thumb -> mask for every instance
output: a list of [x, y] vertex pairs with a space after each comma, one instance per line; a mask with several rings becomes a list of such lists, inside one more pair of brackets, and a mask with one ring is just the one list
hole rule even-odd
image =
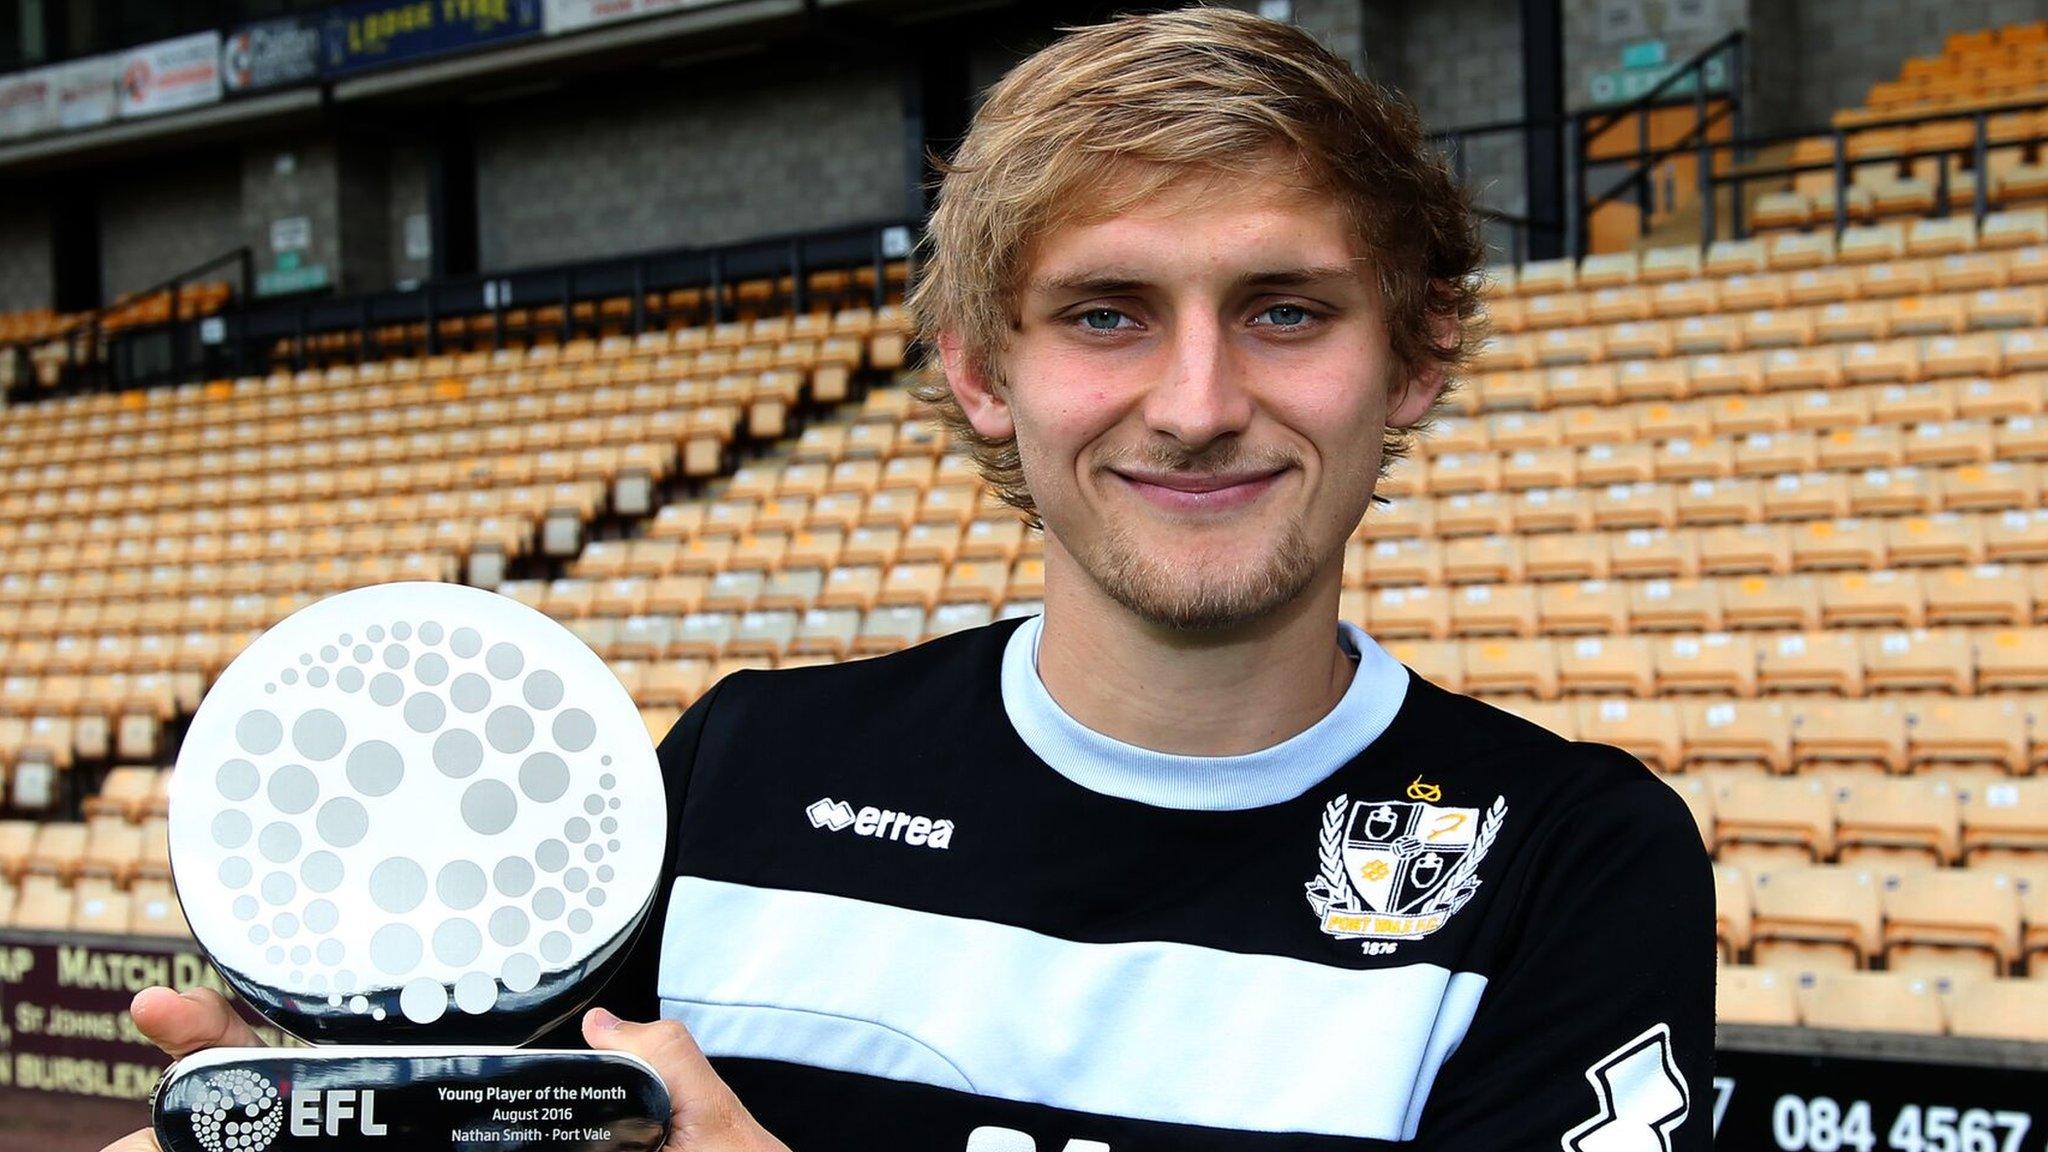
[[593, 1049], [624, 1052], [646, 1061], [663, 1081], [671, 1097], [672, 1125], [667, 1147], [672, 1152], [754, 1152], [783, 1148], [753, 1118], [715, 1071], [683, 1024], [672, 1020], [638, 1023], [622, 1021], [601, 1007], [587, 1012], [582, 1025], [583, 1036]]

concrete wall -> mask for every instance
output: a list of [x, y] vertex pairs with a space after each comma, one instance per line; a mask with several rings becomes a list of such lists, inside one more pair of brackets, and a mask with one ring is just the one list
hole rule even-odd
[[[1385, 61], [1396, 85], [1413, 101], [1426, 127], [1436, 131], [1516, 119], [1523, 115], [1523, 64], [1518, 0], [1444, 0], [1408, 5], [1400, 19], [1383, 14], [1378, 22], [1383, 29], [1398, 29], [1398, 50], [1377, 55], [1367, 46], [1368, 69], [1376, 78], [1386, 79], [1376, 59]], [[1458, 160], [1476, 206], [1517, 215], [1527, 212], [1523, 138], [1517, 133], [1496, 133], [1468, 138], [1448, 151]], [[1495, 225], [1486, 232], [1497, 259], [1505, 260], [1510, 249], [1509, 232]]]
[[295, 137], [253, 144], [244, 149], [239, 201], [241, 228], [251, 247], [257, 272], [277, 267], [280, 253], [272, 247], [272, 225], [278, 221], [302, 218], [309, 224], [309, 245], [297, 254], [301, 266], [325, 265], [332, 283], [342, 283], [345, 250], [340, 226], [341, 158], [335, 141]]
[[431, 248], [426, 255], [411, 255], [407, 249], [408, 227], [421, 227], [408, 223], [417, 217], [423, 224], [430, 211], [430, 156], [426, 147], [400, 144], [394, 148], [387, 160], [386, 215], [388, 273], [393, 285], [429, 277], [432, 271]]
[[0, 197], [0, 312], [52, 307], [53, 295], [49, 206], [45, 200], [31, 192]]
[[677, 74], [673, 89], [661, 93], [505, 106], [497, 124], [478, 132], [479, 261], [486, 270], [738, 240], [779, 232], [815, 229], [896, 215], [903, 207], [902, 85], [896, 70], [869, 64], [795, 67], [759, 58], [699, 75]]
[[109, 302], [121, 293], [143, 290], [202, 261], [221, 254], [243, 242], [245, 234], [241, 214], [242, 163], [235, 153], [209, 153], [156, 159], [142, 170], [109, 177], [100, 189], [102, 292]]

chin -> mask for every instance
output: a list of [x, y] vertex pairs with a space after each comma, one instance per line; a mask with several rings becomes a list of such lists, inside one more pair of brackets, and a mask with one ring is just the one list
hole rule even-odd
[[1164, 547], [1150, 548], [1128, 538], [1110, 541], [1086, 568], [1107, 594], [1127, 610], [1154, 626], [1181, 631], [1217, 631], [1247, 625], [1276, 613], [1302, 595], [1312, 580], [1317, 566], [1299, 533], [1289, 530], [1273, 543], [1252, 547], [1190, 548], [1185, 541], [1174, 541]]

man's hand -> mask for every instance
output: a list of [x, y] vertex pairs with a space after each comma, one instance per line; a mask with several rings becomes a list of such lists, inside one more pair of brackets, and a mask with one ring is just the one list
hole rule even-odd
[[[213, 1047], [259, 1047], [263, 1043], [220, 994], [204, 987], [180, 994], [164, 987], [149, 987], [136, 995], [129, 1010], [138, 1028], [155, 1044], [174, 1059]], [[143, 1129], [109, 1144], [103, 1152], [159, 1152], [151, 1130]]]
[[714, 1070], [682, 1023], [666, 1020], [643, 1024], [624, 1022], [600, 1007], [585, 1014], [581, 1032], [593, 1049], [627, 1052], [646, 1061], [665, 1082], [672, 1104], [670, 1131], [664, 1152], [790, 1152], [784, 1145], [759, 1125]]

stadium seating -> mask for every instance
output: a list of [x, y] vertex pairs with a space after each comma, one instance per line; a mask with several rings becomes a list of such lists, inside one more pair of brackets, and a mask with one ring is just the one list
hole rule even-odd
[[[1425, 678], [1490, 700], [1565, 736], [1627, 747], [1673, 784], [1715, 857], [1725, 1020], [2011, 1038], [2048, 969], [2048, 500], [2048, 208], [1965, 219], [1881, 219], [1852, 228], [1496, 268], [1485, 285], [1493, 331], [1439, 424], [1390, 473], [1345, 553], [1342, 610]], [[656, 736], [726, 672], [859, 658], [1038, 608], [1044, 550], [904, 389], [904, 317], [893, 307], [560, 341], [15, 406], [0, 431], [0, 766], [17, 812], [28, 792], [84, 797], [69, 820], [0, 821], [0, 925], [73, 931], [177, 932], [164, 870], [162, 786], [178, 722], [247, 638], [299, 604], [348, 585], [398, 578], [467, 579], [560, 618], [609, 662]]]

